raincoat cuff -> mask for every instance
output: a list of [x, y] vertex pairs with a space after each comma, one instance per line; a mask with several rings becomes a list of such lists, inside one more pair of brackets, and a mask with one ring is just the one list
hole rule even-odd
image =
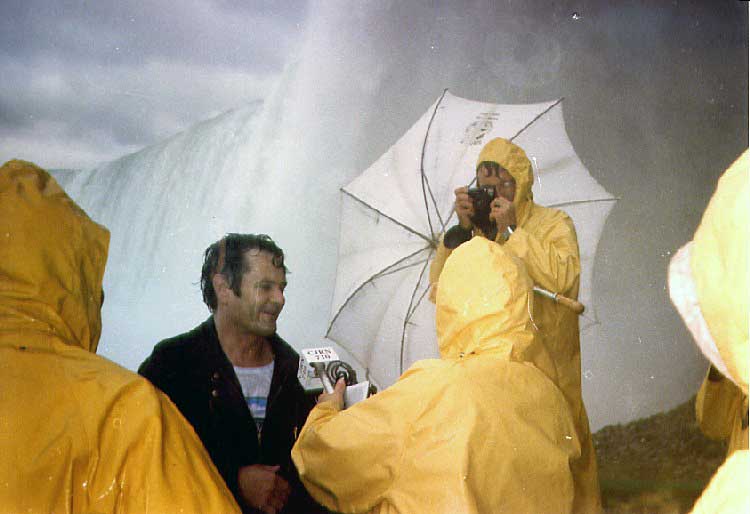
[[[340, 411], [339, 407], [332, 401], [325, 401], [317, 404], [310, 414], [308, 418], [307, 424], [310, 424], [311, 421], [330, 416], [334, 415]], [[312, 414], [315, 413], [315, 416]]]
[[496, 239], [496, 243], [503, 245], [507, 249], [511, 250], [515, 255], [520, 257], [522, 253], [521, 250], [524, 244], [522, 241], [529, 237], [529, 233], [520, 226], [517, 226], [512, 232], [508, 239], [504, 239], [502, 233], [499, 233]]

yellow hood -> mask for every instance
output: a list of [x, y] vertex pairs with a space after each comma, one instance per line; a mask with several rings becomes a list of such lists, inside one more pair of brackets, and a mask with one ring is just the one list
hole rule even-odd
[[731, 375], [747, 395], [748, 391], [748, 368], [750, 361], [748, 350], [748, 314], [750, 303], [748, 248], [750, 220], [750, 189], [747, 184], [750, 171], [750, 160], [747, 150], [727, 171], [719, 181], [718, 187], [707, 208], [693, 239], [691, 267], [701, 310], [719, 352]]
[[439, 349], [442, 358], [456, 358], [473, 353], [499, 352], [514, 356], [518, 360], [527, 360], [522, 355], [534, 342], [534, 333], [530, 315], [533, 302], [529, 299], [533, 285], [521, 260], [500, 246], [478, 235], [453, 251], [447, 260], [440, 276], [437, 299], [436, 323]]
[[713, 364], [737, 384], [747, 395], [750, 358], [748, 350], [748, 312], [750, 308], [748, 245], [750, 238], [750, 187], [748, 181], [750, 159], [747, 150], [722, 176], [693, 239], [677, 253], [670, 264], [669, 276], [670, 296], [701, 349]]
[[488, 142], [481, 151], [477, 160], [477, 168], [481, 162], [495, 162], [507, 170], [516, 181], [516, 191], [514, 199], [517, 220], [519, 225], [523, 223], [528, 215], [533, 201], [532, 189], [533, 181], [533, 173], [531, 164], [524, 150], [506, 139], [496, 138]]
[[0, 170], [0, 307], [0, 340], [3, 332], [12, 334], [15, 341], [23, 333], [25, 344], [32, 345], [45, 341], [52, 334], [69, 345], [78, 346], [92, 352], [96, 351], [101, 329], [102, 282], [109, 241], [109, 231], [91, 220], [66, 194], [58, 184], [48, 173], [31, 163], [16, 160], [5, 163]]

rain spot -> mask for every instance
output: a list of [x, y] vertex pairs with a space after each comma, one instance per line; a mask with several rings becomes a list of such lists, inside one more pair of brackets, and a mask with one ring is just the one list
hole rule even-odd
[[583, 374], [583, 375], [585, 379], [589, 380], [593, 378], [593, 372], [590, 370], [586, 370]]
[[578, 20], [582, 19], [582, 16], [577, 12], [573, 12], [571, 16], [572, 19], [574, 20]]
[[115, 429], [119, 429], [121, 427], [122, 423], [122, 422], [121, 418], [115, 418], [113, 421], [113, 426]]
[[572, 436], [568, 435], [566, 435], [565, 438], [567, 440], [572, 440]]

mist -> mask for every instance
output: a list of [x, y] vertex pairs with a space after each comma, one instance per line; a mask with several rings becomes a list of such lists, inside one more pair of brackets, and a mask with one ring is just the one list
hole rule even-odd
[[99, 353], [129, 368], [136, 368], [157, 341], [193, 327], [208, 316], [198, 285], [203, 249], [229, 231], [269, 233], [285, 251], [291, 273], [278, 333], [298, 349], [324, 345], [336, 273], [340, 188], [373, 163], [433, 104], [446, 87], [457, 96], [494, 103], [534, 103], [563, 97], [567, 135], [592, 176], [619, 200], [608, 217], [594, 263], [592, 300], [599, 320], [598, 339], [581, 347], [584, 397], [593, 429], [670, 409], [695, 394], [707, 366], [667, 297], [666, 272], [670, 256], [691, 237], [721, 173], [748, 145], [748, 6], [741, 2], [610, 3], [591, 1], [577, 2], [385, 2], [322, 2], [311, 5], [299, 50], [291, 55], [281, 81], [264, 101], [242, 106], [195, 126], [167, 140], [91, 170], [55, 174], [91, 217], [113, 231], [105, 282], [104, 326]]

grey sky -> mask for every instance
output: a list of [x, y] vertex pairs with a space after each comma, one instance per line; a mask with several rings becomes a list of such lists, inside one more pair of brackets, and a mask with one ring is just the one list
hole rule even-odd
[[295, 1], [222, 1], [190, 0], [179, 2], [135, 0], [94, 2], [42, 0], [5, 0], [0, 21], [0, 141], [0, 161], [19, 156], [52, 168], [87, 167], [144, 147], [221, 112], [268, 96], [300, 36], [307, 3]]

